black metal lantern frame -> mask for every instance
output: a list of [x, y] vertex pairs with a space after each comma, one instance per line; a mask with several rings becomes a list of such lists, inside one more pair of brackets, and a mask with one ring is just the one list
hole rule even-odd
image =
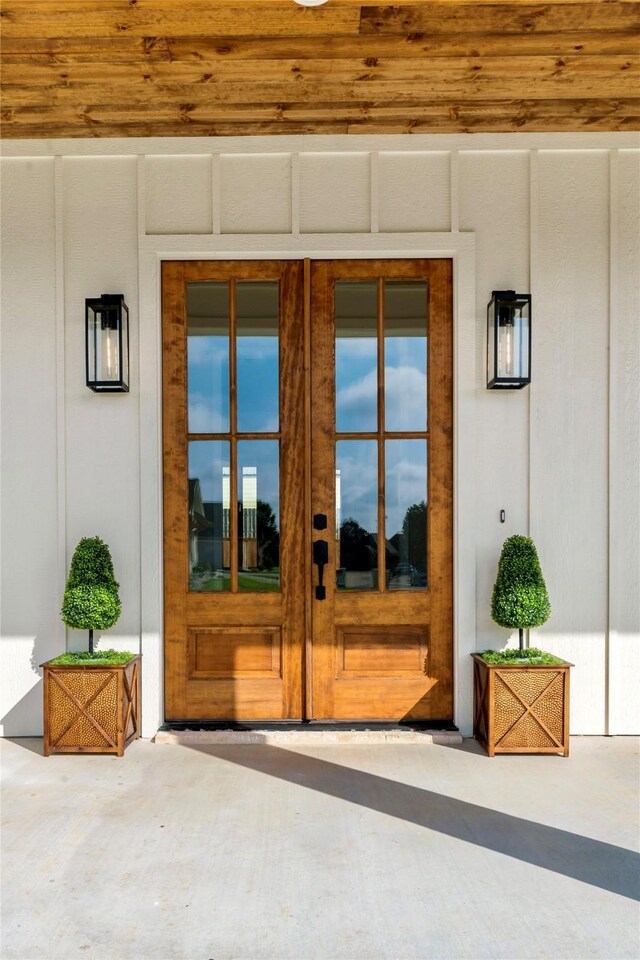
[[95, 392], [129, 392], [129, 311], [122, 294], [104, 294], [99, 298], [85, 299], [85, 308], [86, 385]]
[[531, 382], [531, 294], [518, 294], [510, 290], [505, 291], [493, 291], [491, 300], [487, 308], [487, 389], [520, 389]]

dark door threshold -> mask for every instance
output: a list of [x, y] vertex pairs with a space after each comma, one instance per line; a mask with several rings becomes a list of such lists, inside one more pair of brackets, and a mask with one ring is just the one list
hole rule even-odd
[[457, 732], [458, 728], [451, 720], [441, 719], [434, 719], [423, 721], [304, 721], [237, 721], [185, 720], [167, 721], [159, 727], [159, 732], [182, 731], [220, 731], [224, 730], [249, 731], [341, 731], [385, 731], [400, 730]]

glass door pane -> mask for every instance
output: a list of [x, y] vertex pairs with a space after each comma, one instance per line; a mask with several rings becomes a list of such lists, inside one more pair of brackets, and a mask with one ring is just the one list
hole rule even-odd
[[193, 591], [280, 591], [279, 521], [280, 377], [279, 366], [279, 280], [233, 280], [192, 282], [187, 284], [187, 370], [189, 453], [189, 588]]
[[385, 398], [385, 426], [387, 431], [427, 431], [427, 284], [423, 281], [387, 281], [384, 286], [384, 338], [385, 365], [384, 376]]
[[378, 360], [377, 311], [377, 282], [373, 281], [338, 281], [335, 286], [335, 374], [336, 396], [336, 430], [341, 433], [377, 431], [377, 376]]
[[190, 433], [223, 433], [229, 431], [229, 356], [230, 352], [229, 297], [229, 284], [225, 282], [193, 282], [187, 284], [187, 373], [188, 395], [188, 428]]
[[239, 440], [237, 447], [237, 488], [239, 537], [238, 562], [238, 590], [243, 591], [276, 591], [280, 588], [279, 523], [279, 444], [277, 440]]
[[279, 341], [278, 334], [279, 306], [278, 301], [279, 283], [266, 281], [258, 282], [253, 281], [236, 283], [236, 351], [237, 373], [237, 429], [241, 432], [277, 432], [279, 427]]
[[230, 587], [230, 555], [229, 470], [230, 462], [228, 441], [191, 441], [189, 445], [188, 465], [189, 511], [189, 588], [193, 591], [228, 591]]
[[373, 440], [344, 440], [336, 443], [336, 583], [339, 590], [376, 590], [378, 585], [378, 485], [377, 442]]
[[385, 507], [386, 529], [386, 582], [388, 590], [403, 590], [427, 587], [427, 441], [419, 439], [385, 440]]

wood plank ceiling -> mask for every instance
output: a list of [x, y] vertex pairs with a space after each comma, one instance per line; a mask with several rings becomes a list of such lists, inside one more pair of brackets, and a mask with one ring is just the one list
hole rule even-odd
[[510, 131], [604, 131], [638, 129], [640, 118], [639, 60], [640, 46], [640, 3], [635, 0], [493, 0], [431, 0], [372, 5], [355, 0], [330, 0], [322, 7], [304, 8], [289, 0], [2, 0], [2, 133], [5, 138], [378, 133]]

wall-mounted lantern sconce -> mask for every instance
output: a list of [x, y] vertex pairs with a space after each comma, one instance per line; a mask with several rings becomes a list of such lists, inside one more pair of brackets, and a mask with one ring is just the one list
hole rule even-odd
[[518, 294], [513, 291], [493, 291], [491, 300], [487, 308], [487, 389], [521, 389], [531, 381], [531, 294]]
[[99, 299], [85, 299], [86, 385], [95, 392], [129, 392], [129, 313], [122, 294], [103, 294]]

